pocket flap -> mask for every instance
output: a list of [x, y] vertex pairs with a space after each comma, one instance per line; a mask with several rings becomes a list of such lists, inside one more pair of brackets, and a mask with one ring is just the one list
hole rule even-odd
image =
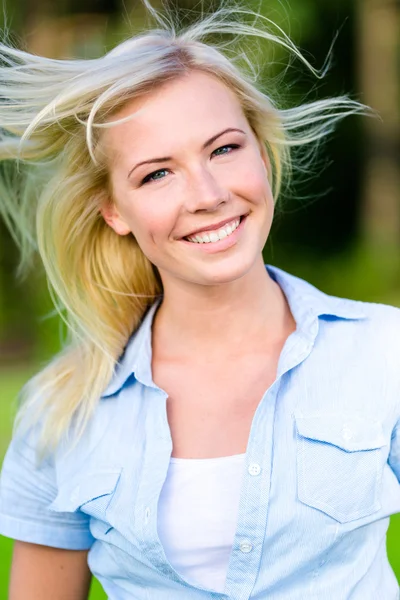
[[74, 512], [81, 506], [86, 503], [101, 497], [112, 493], [117, 485], [122, 469], [116, 469], [104, 470], [80, 474], [80, 477], [61, 484], [57, 495], [55, 499], [48, 508], [57, 512]]
[[347, 416], [330, 414], [321, 416], [305, 416], [295, 415], [296, 427], [299, 435], [305, 438], [334, 445], [349, 452], [378, 449], [386, 445], [386, 441], [383, 432], [381, 423], [358, 415], [351, 415]]

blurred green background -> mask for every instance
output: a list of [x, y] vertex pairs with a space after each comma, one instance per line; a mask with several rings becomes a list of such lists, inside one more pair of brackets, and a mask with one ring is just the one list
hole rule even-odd
[[[256, 5], [287, 32], [316, 67], [322, 67], [335, 34], [339, 32], [333, 51], [331, 68], [324, 80], [317, 80], [293, 60], [283, 79], [281, 75], [288, 57], [278, 48], [271, 52], [262, 46], [261, 77], [266, 89], [286, 107], [327, 96], [347, 93], [378, 110], [381, 119], [355, 117], [347, 119], [321, 149], [312, 173], [298, 177], [284, 192], [278, 203], [274, 226], [265, 250], [265, 260], [308, 280], [328, 293], [363, 300], [400, 305], [400, 166], [399, 21], [400, 3], [393, 0], [260, 0]], [[16, 281], [15, 272], [18, 259], [17, 250], [4, 226], [0, 221], [0, 462], [10, 439], [15, 398], [22, 384], [59, 349], [62, 327], [54, 314], [43, 274], [38, 267], [25, 282]], [[57, 58], [82, 56], [95, 58], [123, 39], [141, 29], [146, 20], [141, 2], [130, 0], [60, 0], [56, 3], [46, 0], [3, 0], [4, 11], [0, 18], [10, 30], [15, 43], [36, 53]], [[400, 581], [400, 515], [392, 519], [388, 537], [389, 557]], [[6, 599], [12, 543], [0, 537], [0, 600]], [[195, 0], [169, 0], [164, 3], [188, 22], [194, 15], [191, 9], [200, 7]], [[96, 600], [106, 597], [95, 581], [90, 598]], [[202, 6], [211, 11], [218, 3], [204, 0]]]

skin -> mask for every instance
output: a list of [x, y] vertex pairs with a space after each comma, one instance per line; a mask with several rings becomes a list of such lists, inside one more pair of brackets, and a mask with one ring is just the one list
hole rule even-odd
[[[167, 412], [175, 457], [204, 458], [245, 453], [253, 415], [265, 391], [275, 379], [279, 356], [286, 339], [296, 327], [283, 293], [264, 268], [262, 253], [273, 219], [273, 200], [268, 177], [269, 163], [265, 150], [254, 134], [235, 95], [214, 77], [200, 72], [192, 72], [157, 89], [149, 95], [126, 105], [116, 118], [134, 115], [132, 119], [106, 130], [102, 142], [106, 150], [112, 195], [102, 206], [102, 216], [118, 235], [134, 234], [144, 253], [158, 269], [164, 286], [164, 298], [153, 323], [153, 380], [168, 393]], [[83, 600], [87, 598], [90, 581], [86, 552], [67, 551], [16, 542], [11, 577], [10, 600]], [[247, 216], [229, 247], [207, 253], [202, 246], [183, 239], [190, 233], [241, 215]], [[167, 160], [135, 167], [138, 163], [156, 157], [171, 157]]]
[[[238, 101], [231, 91], [214, 77], [200, 72], [193, 72], [163, 86], [146, 98], [129, 103], [115, 118], [123, 118], [134, 114], [130, 121], [114, 126], [107, 132], [104, 145], [110, 157], [110, 179], [114, 204], [103, 210], [103, 215], [109, 225], [120, 235], [133, 233], [145, 255], [158, 267], [166, 294], [172, 301], [183, 292], [203, 297], [206, 301], [216, 293], [232, 293], [232, 283], [240, 279], [237, 287], [243, 290], [243, 277], [258, 269], [264, 270], [261, 253], [271, 226], [273, 214], [273, 200], [268, 178], [268, 159], [247, 121]], [[246, 225], [246, 233], [232, 251], [205, 256], [197, 244], [182, 244], [182, 238], [190, 232], [250, 212]], [[221, 136], [206, 148], [201, 148], [205, 142], [230, 127], [244, 132], [232, 131]], [[172, 160], [135, 167], [143, 160], [169, 156]], [[143, 179], [156, 171], [151, 180], [143, 183]], [[228, 144], [238, 144], [240, 148], [229, 148]]]
[[69, 551], [16, 541], [14, 547], [9, 592], [9, 600], [86, 600], [89, 592], [91, 576], [87, 563], [87, 551]]
[[[133, 233], [144, 253], [158, 269], [164, 286], [164, 298], [153, 323], [153, 349], [152, 366], [153, 380], [168, 393], [167, 409], [175, 456], [205, 458], [245, 452], [253, 415], [264, 392], [275, 379], [280, 352], [288, 336], [296, 327], [283, 293], [265, 270], [262, 252], [272, 224], [274, 203], [268, 177], [269, 163], [264, 147], [255, 136], [234, 93], [214, 76], [195, 71], [166, 84], [144, 98], [129, 103], [116, 117], [130, 119], [107, 130], [104, 144], [108, 152], [112, 199], [102, 207], [102, 215], [118, 235]], [[240, 215], [247, 215], [234, 243], [220, 251], [208, 252], [205, 244], [191, 243], [184, 239], [190, 233]], [[149, 164], [137, 165], [154, 157], [163, 159]]]

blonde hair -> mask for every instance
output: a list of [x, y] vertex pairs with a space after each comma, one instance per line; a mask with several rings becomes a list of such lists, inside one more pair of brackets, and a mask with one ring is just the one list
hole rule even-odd
[[[154, 267], [144, 255], [133, 236], [118, 236], [103, 220], [99, 207], [108, 193], [107, 171], [96, 150], [104, 127], [110, 126], [110, 117], [127, 102], [191, 70], [201, 70], [218, 78], [236, 93], [251, 127], [266, 146], [271, 160], [274, 197], [278, 197], [283, 178], [291, 169], [290, 155], [292, 146], [302, 147], [310, 160], [310, 149], [331, 131], [336, 122], [349, 114], [365, 112], [365, 106], [344, 96], [322, 100], [287, 109], [279, 109], [270, 97], [256, 87], [257, 70], [243, 49], [237, 49], [237, 44], [249, 37], [279, 45], [299, 59], [318, 77], [324, 75], [312, 67], [282, 30], [266, 18], [236, 6], [224, 7], [177, 32], [172, 20], [159, 14], [144, 0], [147, 9], [157, 21], [157, 27], [131, 38], [100, 58], [89, 60], [56, 60], [33, 55], [5, 44], [0, 44], [0, 159], [3, 163], [0, 209], [21, 250], [21, 270], [28, 267], [32, 253], [37, 249], [43, 262], [55, 305], [67, 325], [68, 339], [60, 353], [23, 388], [22, 414], [29, 410], [30, 419], [40, 420], [42, 426], [41, 443], [44, 448], [54, 447], [74, 423], [78, 436], [82, 433], [113, 373], [118, 360], [129, 338], [139, 325], [147, 309], [162, 292], [161, 282]], [[214, 44], [205, 40], [228, 34], [228, 42]], [[17, 177], [10, 176], [9, 164], [18, 164]]]

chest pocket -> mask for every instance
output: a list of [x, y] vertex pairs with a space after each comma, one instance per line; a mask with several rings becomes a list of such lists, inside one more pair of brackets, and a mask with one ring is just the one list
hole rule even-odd
[[82, 511], [90, 516], [105, 522], [107, 521], [106, 514], [107, 509], [116, 490], [122, 469], [101, 470], [94, 472], [87, 472], [60, 485], [58, 493], [55, 499], [49, 508], [57, 512], [71, 512]]
[[380, 423], [357, 416], [326, 415], [306, 417], [295, 416], [297, 435], [297, 479], [299, 500], [309, 506], [319, 509], [339, 522], [344, 523], [367, 516], [380, 509], [381, 505], [379, 500], [384, 460], [382, 448], [386, 443]]

